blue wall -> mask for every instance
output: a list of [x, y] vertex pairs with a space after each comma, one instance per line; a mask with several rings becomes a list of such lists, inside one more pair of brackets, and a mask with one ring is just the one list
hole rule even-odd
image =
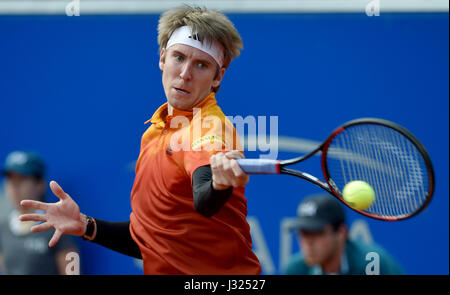
[[[364, 14], [231, 14], [231, 18], [242, 35], [245, 48], [229, 68], [217, 98], [225, 113], [232, 116], [278, 116], [280, 135], [322, 141], [339, 124], [358, 117], [379, 117], [397, 122], [413, 132], [427, 148], [435, 167], [437, 185], [433, 201], [423, 213], [410, 220], [394, 223], [370, 220], [348, 210], [349, 221], [364, 218], [368, 224], [374, 240], [390, 251], [409, 274], [449, 274], [449, 191], [448, 187], [449, 155], [449, 42], [448, 13], [398, 14], [382, 14], [378, 17], [368, 17]], [[131, 210], [129, 198], [134, 176], [133, 163], [138, 157], [140, 137], [147, 127], [143, 124], [165, 100], [158, 65], [158, 50], [156, 40], [157, 15], [121, 16], [0, 16], [0, 160], [14, 149], [32, 149], [40, 152], [49, 163], [48, 179], [57, 180], [78, 203], [84, 213], [106, 220], [127, 220]], [[278, 274], [281, 218], [294, 216], [297, 205], [304, 195], [319, 193], [320, 189], [301, 180], [286, 176], [252, 176], [247, 189], [249, 215], [258, 219]], [[80, 242], [83, 274], [138, 274], [142, 272], [133, 259], [89, 243]], [[316, 175], [321, 175], [317, 159], [312, 159], [301, 168]], [[280, 151], [279, 158], [291, 157], [291, 153]], [[50, 192], [47, 200], [56, 201]]]

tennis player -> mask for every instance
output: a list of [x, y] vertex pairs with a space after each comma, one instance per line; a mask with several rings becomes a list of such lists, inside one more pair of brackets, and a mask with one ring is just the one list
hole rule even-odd
[[144, 274], [260, 274], [262, 268], [253, 251], [249, 225], [246, 221], [247, 207], [243, 189], [250, 178], [240, 168], [234, 159], [243, 157], [242, 148], [233, 125], [225, 116], [217, 104], [215, 96], [218, 91], [227, 68], [243, 47], [240, 36], [228, 18], [220, 12], [195, 7], [185, 6], [162, 13], [158, 27], [158, 42], [160, 46], [159, 66], [162, 72], [162, 80], [167, 102], [157, 109], [149, 121], [151, 125], [142, 136], [140, 154], [136, 166], [136, 175], [131, 195], [132, 211], [128, 222], [109, 222], [89, 217], [81, 213], [77, 204], [55, 181], [50, 181], [50, 187], [60, 201], [52, 204], [29, 200], [23, 201], [21, 205], [44, 210], [45, 214], [26, 214], [21, 216], [22, 221], [32, 220], [43, 222], [30, 230], [38, 232], [55, 228], [55, 233], [49, 243], [50, 247], [55, 246], [62, 234], [72, 234], [130, 256], [143, 259]]

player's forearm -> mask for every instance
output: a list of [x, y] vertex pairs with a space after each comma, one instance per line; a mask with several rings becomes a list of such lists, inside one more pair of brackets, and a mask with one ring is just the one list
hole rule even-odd
[[203, 166], [196, 169], [193, 176], [193, 187], [194, 207], [198, 212], [207, 217], [211, 217], [218, 212], [232, 195], [233, 187], [223, 190], [215, 190], [212, 185], [212, 173], [211, 168], [208, 164], [207, 166]]
[[94, 219], [95, 225], [95, 229], [93, 237], [91, 241], [95, 243], [115, 251], [129, 256], [137, 258], [142, 259], [141, 253], [139, 248], [132, 238], [129, 228], [130, 224], [130, 221], [120, 222], [110, 222], [97, 219]]

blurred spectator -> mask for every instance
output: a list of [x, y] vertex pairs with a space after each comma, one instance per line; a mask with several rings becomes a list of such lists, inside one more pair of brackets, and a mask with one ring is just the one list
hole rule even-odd
[[306, 198], [298, 207], [298, 221], [295, 227], [298, 235], [301, 251], [293, 255], [287, 265], [285, 270], [285, 274], [290, 275], [306, 275], [339, 274], [355, 275], [376, 274], [384, 275], [403, 274], [402, 270], [392, 257], [381, 246], [374, 244], [368, 244], [348, 238], [348, 230], [345, 221], [345, 213], [339, 201], [328, 195], [320, 195]]
[[7, 198], [4, 191], [4, 187], [3, 182], [0, 186], [0, 221], [7, 217], [12, 208], [12, 207], [9, 200]]
[[77, 251], [70, 236], [63, 237], [57, 247], [49, 248], [48, 241], [53, 236], [53, 230], [39, 233], [31, 233], [30, 229], [37, 222], [21, 222], [17, 216], [26, 213], [33, 213], [33, 209], [23, 207], [19, 205], [21, 200], [26, 199], [31, 199], [43, 201], [46, 193], [46, 182], [44, 178], [45, 164], [37, 154], [28, 152], [16, 151], [8, 155], [1, 173], [5, 177], [4, 188], [4, 192], [7, 198], [1, 201], [0, 205], [2, 205], [0, 223], [0, 270], [5, 274], [65, 274], [65, 270], [67, 263], [65, 259], [68, 252]]

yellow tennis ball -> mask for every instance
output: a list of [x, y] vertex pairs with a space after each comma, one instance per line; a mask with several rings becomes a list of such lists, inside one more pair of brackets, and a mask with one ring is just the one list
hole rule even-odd
[[373, 202], [375, 198], [375, 193], [372, 187], [368, 183], [361, 181], [355, 180], [357, 181], [352, 181], [345, 185], [343, 192], [343, 197], [346, 202], [351, 206], [356, 209], [363, 210], [369, 208]]

